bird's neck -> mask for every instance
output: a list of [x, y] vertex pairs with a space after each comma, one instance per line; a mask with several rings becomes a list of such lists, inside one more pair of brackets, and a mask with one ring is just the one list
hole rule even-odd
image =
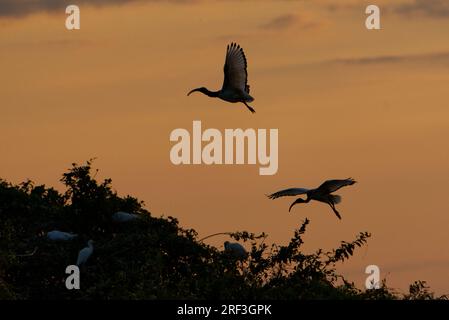
[[211, 91], [206, 88], [201, 88], [199, 91], [206, 95], [210, 97], [219, 97], [219, 95], [220, 91]]

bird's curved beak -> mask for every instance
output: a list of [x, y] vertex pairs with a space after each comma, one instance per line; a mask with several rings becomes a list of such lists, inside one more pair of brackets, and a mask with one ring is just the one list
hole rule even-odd
[[289, 212], [291, 212], [292, 207], [296, 204], [296, 201], [292, 203], [289, 208]]
[[188, 97], [191, 93], [195, 92], [200, 91], [199, 88], [198, 88], [191, 90], [187, 95]]
[[291, 204], [289, 208], [289, 212], [291, 212], [292, 207], [298, 203], [302, 203], [305, 201], [301, 198], [300, 198], [298, 199], [297, 199]]

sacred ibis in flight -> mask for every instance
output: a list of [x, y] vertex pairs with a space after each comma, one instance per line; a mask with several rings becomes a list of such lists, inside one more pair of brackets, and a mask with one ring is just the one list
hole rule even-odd
[[293, 196], [305, 194], [307, 196], [305, 200], [301, 198], [297, 199], [290, 205], [289, 212], [293, 206], [298, 203], [307, 203], [312, 200], [323, 202], [328, 204], [339, 219], [341, 219], [340, 213], [336, 210], [335, 205], [341, 202], [341, 196], [337, 195], [330, 194], [345, 186], [353, 185], [356, 181], [351, 178], [340, 180], [328, 180], [323, 183], [317, 188], [313, 189], [297, 188], [292, 188], [279, 191], [268, 196], [270, 199], [274, 199], [285, 196]]
[[256, 111], [250, 106], [246, 104], [255, 100], [250, 94], [250, 87], [247, 82], [248, 75], [247, 72], [247, 61], [243, 50], [237, 43], [231, 43], [227, 48], [224, 70], [224, 80], [221, 91], [210, 91], [206, 88], [202, 87], [191, 90], [188, 94], [189, 95], [194, 92], [200, 92], [210, 97], [217, 97], [225, 101], [233, 103], [241, 102], [253, 113]]

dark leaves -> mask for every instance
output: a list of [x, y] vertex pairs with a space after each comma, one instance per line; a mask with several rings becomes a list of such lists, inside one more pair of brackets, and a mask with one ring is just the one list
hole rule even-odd
[[[144, 203], [130, 196], [119, 196], [112, 188], [110, 179], [96, 180], [97, 170], [93, 170], [91, 160], [83, 165], [73, 164], [61, 179], [67, 190], [62, 194], [54, 189], [28, 181], [16, 186], [0, 180], [0, 298], [19, 299], [184, 299], [389, 299], [398, 297], [383, 283], [381, 289], [361, 291], [336, 273], [335, 265], [350, 258], [358, 247], [365, 245], [370, 234], [366, 232], [359, 234], [353, 242], [342, 241], [338, 248], [330, 251], [319, 249], [311, 254], [303, 251], [304, 237], [309, 222], [308, 218], [293, 232], [293, 236], [286, 245], [266, 244], [267, 235], [263, 233], [259, 235], [245, 231], [224, 233], [237, 241], [244, 243], [249, 252], [246, 258], [238, 259], [197, 239], [197, 231], [180, 227], [177, 219], [171, 216], [155, 218], [144, 208]], [[67, 290], [64, 285], [66, 266], [75, 262], [79, 250], [85, 246], [88, 239], [95, 240], [95, 249], [82, 275], [82, 290]], [[416, 282], [411, 287], [406, 299], [430, 299], [435, 298], [424, 282]], [[71, 241], [57, 243], [45, 239], [46, 232], [54, 229], [77, 233], [79, 238]], [[110, 218], [115, 211], [123, 211], [139, 215], [141, 219], [123, 224], [113, 223]]]

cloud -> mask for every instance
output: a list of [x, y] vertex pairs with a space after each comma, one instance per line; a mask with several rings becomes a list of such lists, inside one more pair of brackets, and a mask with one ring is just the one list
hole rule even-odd
[[[65, 9], [68, 5], [73, 4], [73, 1], [57, 0], [2, 0], [0, 3], [0, 16], [19, 17], [25, 16], [37, 12], [45, 12], [60, 11], [65, 12]], [[132, 1], [133, 0], [94, 0], [95, 5], [102, 5], [110, 3], [116, 4], [125, 3]], [[85, 0], [78, 0], [76, 5], [81, 5], [89, 3]]]
[[415, 15], [421, 15], [440, 18], [449, 17], [449, 0], [415, 0], [411, 3], [407, 3], [397, 6], [395, 10], [396, 13], [410, 16]]
[[389, 55], [368, 57], [354, 58], [349, 58], [332, 60], [331, 63], [358, 65], [388, 64], [407, 63], [428, 63], [449, 64], [449, 52], [438, 52], [436, 53], [429, 53], [410, 55]]
[[28, 41], [18, 41], [7, 43], [0, 43], [0, 48], [4, 47], [7, 48], [24, 48], [37, 47], [42, 48], [42, 46], [46, 46], [51, 48], [60, 47], [75, 47], [79, 48], [81, 46], [93, 46], [97, 43], [91, 41], [78, 39], [55, 39], [53, 40], [48, 40], [38, 41], [40, 40], [32, 41], [34, 40]]
[[316, 27], [320, 24], [316, 21], [311, 19], [304, 18], [306, 17], [290, 14], [284, 14], [274, 18], [266, 23], [262, 24], [260, 27], [266, 30], [283, 30], [291, 27], [295, 25], [302, 29], [308, 29]]
[[347, 58], [332, 60], [333, 63], [350, 64], [365, 65], [372, 64], [389, 63], [393, 63], [402, 62], [408, 58], [405, 56], [396, 56], [392, 55], [390, 56], [377, 56], [371, 57], [351, 58]]
[[284, 29], [289, 27], [294, 24], [297, 18], [294, 15], [290, 14], [285, 14], [280, 16], [279, 16], [266, 23], [262, 25], [261, 24], [261, 28], [266, 29], [276, 29], [274, 30]]
[[443, 71], [443, 68], [449, 68], [449, 51], [445, 51], [441, 52], [435, 52], [419, 54], [389, 55], [385, 55], [361, 57], [342, 58], [305, 61], [300, 63], [295, 62], [283, 64], [260, 67], [263, 72], [272, 73], [296, 72], [298, 70], [311, 70], [311, 68], [322, 67], [326, 68], [333, 67], [353, 68], [374, 67], [387, 66], [393, 68], [397, 67], [400, 68], [418, 67], [423, 68], [439, 68]]
[[[408, 17], [412, 16], [440, 18], [449, 17], [449, 0], [403, 0], [399, 1], [383, 0], [377, 0], [375, 4], [379, 6], [383, 15], [392, 13]], [[321, 4], [331, 12], [356, 10], [361, 12], [367, 5], [367, 3], [360, 3], [360, 0], [348, 0], [344, 2], [343, 1], [339, 2], [330, 0], [322, 0]]]
[[[68, 5], [75, 4], [81, 7], [83, 5], [99, 6], [112, 5], [123, 5], [135, 2], [163, 2], [164, 0], [75, 0], [77, 1], [69, 0], [0, 0], [0, 18], [3, 17], [20, 18], [34, 13], [43, 12], [53, 12], [58, 11], [65, 12], [65, 9]], [[177, 3], [187, 3], [194, 2], [194, 0], [166, 0], [164, 2]]]

